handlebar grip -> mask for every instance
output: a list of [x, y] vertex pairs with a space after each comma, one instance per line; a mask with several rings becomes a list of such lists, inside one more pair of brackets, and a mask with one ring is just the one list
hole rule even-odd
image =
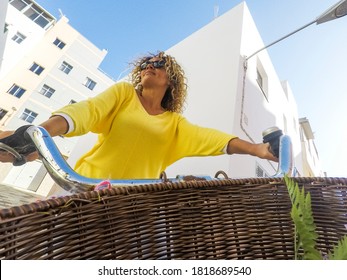
[[[15, 166], [19, 166], [25, 164], [26, 162], [25, 156], [31, 153], [36, 151], [36, 148], [30, 137], [26, 137], [25, 133], [28, 128], [32, 126], [33, 125], [26, 125], [19, 127], [13, 134], [0, 140], [0, 142], [9, 147], [10, 148], [5, 150], [9, 151], [14, 157], [14, 160], [13, 165]], [[13, 151], [14, 149], [14, 152], [10, 152]]]

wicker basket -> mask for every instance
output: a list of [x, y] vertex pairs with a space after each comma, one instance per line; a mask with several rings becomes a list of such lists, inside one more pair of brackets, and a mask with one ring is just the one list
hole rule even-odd
[[[293, 259], [293, 224], [289, 214], [291, 206], [286, 186], [281, 178], [256, 178], [252, 179], [224, 179], [209, 181], [195, 181], [119, 187], [109, 190], [93, 191], [0, 210], [0, 259], [253, 259]], [[318, 235], [318, 249], [323, 253], [327, 253], [347, 232], [347, 178], [294, 178], [298, 183], [311, 193], [313, 213]]]

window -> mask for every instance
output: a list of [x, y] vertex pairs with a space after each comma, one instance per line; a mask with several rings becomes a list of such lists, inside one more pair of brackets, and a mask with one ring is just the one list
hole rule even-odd
[[29, 70], [33, 72], [38, 75], [40, 75], [44, 69], [43, 67], [34, 62], [30, 68]]
[[69, 74], [69, 73], [73, 68], [72, 66], [64, 61], [59, 68], [60, 70], [67, 74]]
[[45, 84], [44, 84], [40, 91], [38, 92], [41, 94], [47, 97], [48, 98], [50, 98], [53, 94], [55, 91], [56, 90], [52, 88]]
[[84, 85], [91, 90], [93, 90], [96, 84], [96, 82], [87, 77], [86, 79], [86, 83], [85, 81]]
[[12, 38], [12, 40], [19, 44], [23, 42], [26, 38], [27, 37], [19, 32], [17, 32]]
[[43, 10], [37, 5], [30, 0], [9, 0], [10, 4], [20, 11], [30, 19], [37, 24], [43, 28], [44, 28], [53, 20], [50, 15]]
[[55, 45], [59, 48], [62, 49], [64, 48], [66, 44], [60, 40], [61, 39], [56, 38], [53, 43]]
[[25, 109], [21, 116], [20, 115], [20, 119], [21, 119], [29, 123], [33, 123], [33, 122], [38, 115], [38, 114], [28, 109]]
[[261, 166], [257, 163], [256, 164], [256, 168], [255, 173], [256, 177], [269, 177], [269, 176]]
[[0, 120], [2, 120], [4, 116], [9, 112], [4, 109], [0, 108]]
[[12, 95], [18, 98], [19, 98], [24, 94], [26, 90], [22, 88], [15, 84], [13, 84], [9, 90], [7, 92]]
[[24, 12], [25, 15], [37, 24], [43, 28], [49, 23], [49, 20], [46, 18], [44, 13], [43, 12], [43, 11], [38, 10], [36, 6], [35, 7], [31, 6]]
[[259, 58], [257, 62], [256, 75], [257, 75], [256, 80], [266, 100], [268, 100], [269, 95], [268, 92], [268, 78], [263, 66], [260, 61]]
[[9, 24], [5, 23], [4, 26], [4, 35], [8, 30], [8, 28]]
[[284, 133], [287, 133], [288, 131], [288, 122], [286, 117], [283, 113], [283, 127]]
[[263, 88], [263, 79], [259, 70], [257, 68], [257, 81], [260, 87]]
[[10, 1], [10, 4], [14, 6], [14, 7], [20, 11], [24, 9], [28, 4], [24, 1], [20, 0], [14, 0]]

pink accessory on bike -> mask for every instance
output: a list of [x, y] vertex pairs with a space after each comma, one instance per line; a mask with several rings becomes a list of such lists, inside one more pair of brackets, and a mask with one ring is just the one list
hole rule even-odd
[[111, 189], [111, 185], [110, 181], [106, 180], [99, 183], [99, 184], [95, 186], [94, 191], [96, 191], [104, 189]]

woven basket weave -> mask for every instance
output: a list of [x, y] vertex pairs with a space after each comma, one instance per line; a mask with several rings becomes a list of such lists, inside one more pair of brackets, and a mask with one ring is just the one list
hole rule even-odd
[[[178, 183], [165, 183], [114, 188], [110, 190], [93, 191], [0, 210], [0, 259], [253, 259], [294, 259], [294, 229], [290, 214], [291, 205], [286, 186], [281, 178], [255, 178], [253, 179], [224, 179], [209, 181], [193, 181]], [[347, 232], [347, 178], [293, 178], [311, 194], [313, 213], [318, 235], [318, 249], [325, 255]]]

